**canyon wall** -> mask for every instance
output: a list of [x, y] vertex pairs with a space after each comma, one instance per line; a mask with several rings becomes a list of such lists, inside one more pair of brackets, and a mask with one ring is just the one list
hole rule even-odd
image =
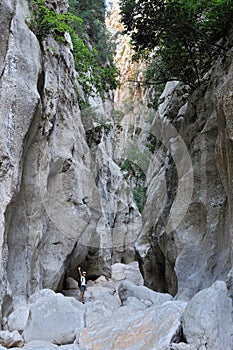
[[[168, 83], [158, 103], [158, 112], [147, 108], [152, 93], [143, 88], [141, 82], [144, 63], [134, 64], [129, 63], [132, 53], [119, 25], [119, 13], [110, 20], [114, 35], [118, 42], [116, 58], [122, 73], [122, 85], [115, 95], [115, 101], [111, 92], [106, 98], [89, 98], [90, 108], [80, 109], [78, 98], [84, 94], [77, 81], [72, 52], [72, 45], [69, 35], [65, 35], [65, 42], [58, 42], [50, 37], [40, 43], [27, 24], [30, 13], [27, 0], [3, 0], [0, 5], [1, 14], [0, 97], [0, 192], [1, 196], [0, 215], [0, 294], [4, 313], [8, 313], [11, 302], [24, 303], [34, 291], [44, 288], [62, 291], [67, 276], [78, 278], [76, 266], [81, 265], [93, 279], [101, 275], [109, 276], [111, 264], [117, 262], [129, 263], [135, 259], [134, 243], [145, 285], [157, 291], [167, 292], [181, 299], [189, 299], [198, 291], [209, 286], [218, 279], [225, 280], [232, 267], [232, 173], [233, 169], [232, 142], [233, 138], [232, 115], [232, 44], [229, 40], [227, 55], [219, 58], [198, 89], [191, 93], [189, 89], [178, 82]], [[146, 193], [144, 209], [140, 215], [130, 187], [144, 186]], [[119, 167], [126, 158], [140, 168], [141, 178], [126, 175]], [[153, 135], [153, 150], [148, 151], [148, 134]], [[59, 2], [57, 9], [63, 11], [68, 8], [67, 2]]]
[[220, 57], [206, 77], [201, 86], [189, 96], [188, 92], [182, 84], [175, 82], [168, 83], [159, 101], [159, 106], [152, 125], [151, 130], [159, 141], [150, 165], [147, 175], [147, 200], [143, 214], [143, 228], [137, 244], [138, 256], [146, 285], [156, 290], [170, 293], [178, 298], [186, 300], [202, 289], [209, 286], [216, 280], [227, 280], [231, 276], [232, 258], [232, 234], [233, 230], [232, 213], [232, 185], [233, 171], [232, 114], [233, 104], [232, 93], [233, 89], [232, 82], [232, 49], [228, 50], [226, 57]]
[[[82, 94], [82, 90], [77, 81], [69, 35], [65, 35], [65, 42], [59, 42], [50, 37], [40, 42], [29, 28], [28, 23], [30, 16], [27, 0], [4, 0], [1, 4], [1, 11], [0, 106], [1, 123], [0, 170], [0, 191], [1, 195], [0, 216], [0, 248], [1, 297], [5, 309], [10, 305], [10, 300], [23, 303], [35, 291], [42, 288], [50, 288], [56, 291], [62, 290], [66, 276], [72, 276], [78, 279], [77, 268], [78, 263], [87, 270], [90, 278], [94, 278], [102, 274], [109, 275], [112, 262], [129, 262], [134, 260], [133, 242], [140, 231], [141, 218], [129, 187], [125, 181], [119, 168], [113, 161], [112, 151], [115, 134], [113, 120], [111, 114], [112, 104], [110, 96], [105, 99], [91, 98], [92, 109], [80, 111], [77, 94]], [[104, 117], [112, 127], [107, 131], [98, 120]], [[63, 11], [68, 8], [67, 2], [57, 3], [57, 10]], [[93, 122], [93, 109], [95, 118]]]
[[[141, 80], [145, 63], [131, 63], [133, 53], [121, 23], [118, 3], [114, 2], [108, 23], [117, 40], [117, 49], [116, 62], [121, 72], [122, 86], [115, 96], [115, 108], [120, 108], [123, 113], [121, 121], [122, 130], [119, 135], [119, 141], [115, 148], [115, 158], [120, 159], [127, 159], [137, 165], [145, 175], [145, 179], [140, 180], [146, 191], [146, 202], [142, 211], [143, 227], [140, 236], [135, 245], [141, 270], [146, 285], [155, 290], [170, 293], [178, 298], [187, 300], [200, 290], [211, 285], [216, 280], [231, 280], [232, 254], [232, 194], [232, 145], [232, 111], [233, 107], [232, 90], [232, 34], [226, 44], [227, 51], [226, 55], [221, 55], [204, 77], [200, 87], [193, 91], [187, 86], [175, 81], [168, 83], [158, 101], [158, 111], [153, 110], [148, 107], [153, 97], [153, 88], [144, 88]], [[128, 176], [132, 186], [137, 186], [137, 179]], [[134, 148], [134, 154], [130, 151]]]

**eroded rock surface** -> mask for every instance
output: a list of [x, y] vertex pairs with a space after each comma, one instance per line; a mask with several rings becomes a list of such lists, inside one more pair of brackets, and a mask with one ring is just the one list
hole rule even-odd
[[[229, 111], [232, 107], [233, 100], [229, 96], [233, 90], [232, 81], [232, 63], [229, 58], [223, 62], [220, 57], [208, 75], [208, 79], [190, 96], [187, 104], [188, 92], [183, 85], [175, 82], [168, 83], [160, 101], [157, 113], [152, 125], [152, 130], [161, 143], [156, 149], [147, 174], [147, 200], [143, 214], [143, 229], [136, 245], [144, 276], [146, 285], [158, 291], [167, 292], [184, 300], [188, 300], [198, 291], [209, 286], [217, 279], [225, 280], [232, 266], [232, 178], [232, 153], [231, 124], [229, 120]], [[177, 131], [177, 136], [172, 132], [173, 128]], [[170, 143], [166, 143], [170, 132]], [[230, 49], [228, 57], [233, 55]], [[178, 204], [175, 210], [173, 204]]]
[[[78, 278], [77, 265], [81, 264], [88, 267], [89, 276], [95, 278], [101, 275], [110, 276], [112, 263], [124, 261], [134, 261], [134, 242], [140, 231], [141, 217], [135, 204], [130, 188], [123, 178], [121, 171], [113, 160], [114, 122], [111, 116], [112, 103], [109, 95], [104, 101], [100, 98], [91, 98], [92, 110], [80, 111], [77, 94], [82, 94], [82, 89], [77, 82], [70, 37], [65, 33], [65, 42], [56, 41], [50, 36], [40, 42], [28, 26], [30, 15], [27, 1], [2, 0], [1, 5], [1, 14], [4, 18], [0, 25], [1, 38], [0, 77], [0, 113], [1, 117], [0, 144], [0, 190], [1, 194], [0, 217], [0, 270], [1, 278], [0, 295], [4, 302], [4, 313], [9, 314], [12, 297], [14, 305], [24, 304], [28, 297], [38, 290], [48, 288], [58, 291], [63, 290], [63, 283], [67, 276]], [[68, 1], [57, 1], [52, 4], [56, 10], [63, 12], [68, 9]], [[108, 132], [99, 126], [103, 120], [111, 126], [112, 131]], [[84, 124], [83, 120], [89, 121], [90, 129]]]
[[[190, 350], [231, 349], [232, 339], [232, 309], [231, 300], [227, 295], [226, 283], [218, 280], [209, 288], [198, 293], [188, 302], [174, 300], [171, 296], [153, 291], [140, 285], [135, 285], [127, 279], [123, 281], [115, 281], [111, 278], [107, 280], [103, 276], [94, 282], [89, 281], [85, 295], [85, 305], [79, 302], [79, 290], [71, 297], [66, 297], [51, 290], [46, 289], [34, 294], [27, 305], [30, 312], [21, 337], [21, 343], [14, 346], [22, 346], [27, 350], [39, 349], [50, 350], [54, 349], [58, 346], [65, 350], [88, 350], [95, 349], [108, 350], [112, 349], [139, 350]], [[135, 296], [128, 295], [122, 307], [121, 298], [121, 284], [128, 285], [129, 290], [134, 291]], [[9, 315], [8, 324], [16, 324], [17, 314], [20, 321], [19, 312], [22, 308]], [[12, 332], [4, 331], [3, 333], [13, 340], [14, 333], [20, 334], [16, 331]], [[132, 275], [136, 271], [135, 266], [131, 269]], [[6, 342], [3, 348], [9, 348]], [[130, 265], [125, 267], [130, 271]], [[140, 292], [136, 293], [137, 288]]]

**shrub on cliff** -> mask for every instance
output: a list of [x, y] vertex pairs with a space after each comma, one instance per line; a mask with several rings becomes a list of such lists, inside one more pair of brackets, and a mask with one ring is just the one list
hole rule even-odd
[[140, 0], [120, 0], [120, 5], [122, 17], [126, 32], [131, 34], [133, 48], [135, 49], [135, 57], [150, 57], [150, 61], [154, 62], [154, 69], [151, 78], [148, 82], [157, 84], [171, 80], [180, 80], [187, 84], [193, 88], [200, 84], [202, 76], [210, 67], [216, 55], [226, 53], [224, 48], [218, 41], [226, 35], [232, 22], [233, 14], [233, 2], [226, 0], [156, 0], [152, 1]]
[[73, 52], [75, 67], [78, 73], [78, 79], [84, 90], [87, 95], [93, 95], [98, 94], [103, 95], [103, 93], [116, 88], [118, 84], [117, 78], [118, 74], [117, 69], [111, 60], [100, 63], [99, 57], [99, 53], [95, 48], [91, 48], [79, 34], [85, 31], [82, 25], [83, 20], [75, 14], [70, 12], [64, 13], [60, 13], [48, 7], [45, 0], [33, 0], [31, 4], [31, 10], [32, 14], [29, 25], [40, 41], [44, 39], [49, 35], [53, 36], [55, 40], [61, 41], [65, 41], [64, 33], [68, 32], [71, 37], [73, 45]]

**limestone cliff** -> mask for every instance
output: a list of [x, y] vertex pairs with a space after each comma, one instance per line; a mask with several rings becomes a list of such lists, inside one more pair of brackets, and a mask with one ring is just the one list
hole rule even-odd
[[[232, 169], [232, 118], [231, 114], [232, 106], [232, 49], [228, 50], [226, 57], [219, 59], [208, 74], [204, 83], [189, 97], [188, 102], [184, 98], [183, 87], [176, 83], [168, 84], [161, 99], [158, 111], [154, 120], [154, 131], [163, 143], [156, 151], [148, 175], [148, 184], [147, 201], [144, 212], [144, 224], [140, 239], [137, 243], [141, 265], [147, 285], [154, 289], [162, 291], [168, 291], [179, 298], [186, 299], [191, 297], [198, 291], [210, 285], [216, 280], [225, 280], [232, 266]], [[178, 136], [171, 138], [170, 144], [165, 147], [166, 128], [159, 133], [156, 129], [159, 120], [176, 128]], [[172, 211], [172, 205], [177, 199], [183, 187], [183, 202], [187, 201], [187, 184], [191, 181], [193, 176], [192, 194], [188, 199], [188, 205], [182, 212], [182, 197], [180, 203], [180, 207]], [[189, 157], [185, 157], [183, 149], [177, 141], [179, 135], [185, 143]], [[158, 199], [158, 194], [162, 205], [160, 213], [155, 213], [155, 203]], [[173, 215], [173, 222], [172, 227], [168, 228], [168, 223]], [[183, 183], [181, 177], [188, 175]], [[152, 164], [157, 166], [152, 173]], [[181, 158], [177, 162], [176, 154]], [[189, 170], [187, 163], [190, 158]], [[179, 169], [184, 169], [183, 175]]]
[[[201, 87], [191, 94], [188, 88], [177, 82], [168, 83], [159, 101], [158, 111], [150, 111], [146, 105], [150, 95], [141, 85], [141, 74], [144, 63], [130, 64], [131, 52], [127, 39], [121, 34], [122, 28], [115, 19], [119, 20], [119, 12], [109, 20], [118, 44], [117, 61], [122, 69], [122, 87], [115, 93], [115, 110], [112, 99], [90, 98], [91, 108], [81, 111], [78, 103], [77, 92], [82, 94], [82, 89], [77, 83], [70, 38], [67, 34], [64, 44], [49, 37], [40, 43], [26, 22], [30, 14], [27, 0], [3, 0], [0, 5], [1, 14], [0, 97], [1, 128], [0, 149], [0, 191], [1, 195], [0, 216], [0, 265], [1, 283], [0, 292], [4, 315], [11, 299], [24, 302], [35, 291], [45, 287], [60, 291], [67, 276], [77, 277], [76, 266], [81, 263], [93, 279], [103, 274], [108, 276], [112, 262], [131, 262], [134, 258], [134, 242], [141, 233], [136, 243], [137, 255], [146, 285], [153, 289], [169, 293], [183, 299], [190, 299], [197, 291], [210, 286], [216, 279], [225, 280], [232, 267], [232, 115], [232, 44], [229, 39], [227, 55], [219, 58], [205, 78]], [[132, 188], [143, 187], [146, 191], [146, 202], [142, 214], [143, 226], [141, 231], [141, 216], [134, 201], [129, 182]], [[122, 172], [114, 160], [121, 164], [126, 158], [137, 166], [133, 174], [128, 171], [128, 184], [124, 178]], [[67, 10], [67, 2], [57, 2], [57, 10]], [[153, 137], [153, 150], [148, 151], [148, 135]]]
[[[147, 106], [150, 101], [150, 92], [140, 84], [140, 96], [138, 92], [138, 78], [142, 75], [143, 65], [131, 64], [132, 51], [129, 46], [129, 38], [124, 40], [123, 29], [119, 22], [119, 8], [117, 2], [114, 2], [113, 11], [108, 22], [117, 38], [117, 54], [116, 59], [122, 73], [122, 85], [115, 97], [115, 107], [122, 111], [121, 125], [123, 129], [119, 135], [119, 142], [116, 146], [115, 155], [116, 159], [127, 158], [140, 166], [146, 175], [143, 184], [146, 190], [146, 202], [142, 213], [143, 228], [136, 244], [139, 261], [146, 285], [155, 290], [171, 293], [179, 298], [188, 299], [201, 289], [208, 287], [216, 280], [225, 280], [232, 267], [232, 234], [233, 230], [232, 213], [232, 114], [232, 42], [230, 38], [227, 44], [227, 54], [217, 60], [210, 71], [206, 73], [201, 87], [191, 93], [189, 88], [178, 82], [168, 83], [158, 102], [158, 111], [149, 110]], [[135, 149], [148, 161], [146, 167], [135, 155]], [[148, 142], [152, 153], [147, 151]], [[133, 187], [136, 183], [129, 177]], [[134, 155], [130, 152], [134, 147]]]
[[[77, 278], [76, 266], [80, 264], [89, 271], [89, 277], [96, 277], [102, 274], [108, 275], [112, 262], [123, 261], [128, 262], [134, 259], [133, 243], [140, 230], [141, 218], [134, 201], [129, 187], [125, 181], [119, 168], [112, 159], [112, 144], [114, 140], [114, 127], [111, 115], [111, 99], [92, 98], [91, 103], [96, 112], [94, 117], [104, 118], [112, 125], [108, 130], [100, 127], [101, 123], [92, 120], [93, 109], [81, 112], [78, 104], [76, 75], [69, 35], [65, 35], [66, 43], [58, 42], [50, 37], [40, 43], [28, 26], [29, 9], [27, 0], [3, 0], [0, 5], [1, 20], [0, 97], [1, 130], [0, 157], [0, 191], [1, 195], [0, 216], [0, 260], [1, 286], [0, 294], [5, 309], [13, 296], [14, 301], [25, 300], [36, 290], [43, 288], [50, 288], [57, 291], [62, 289], [64, 278], [68, 275]], [[56, 3], [57, 11], [68, 9], [67, 1]]]
[[[232, 189], [233, 167], [232, 77], [233, 69], [231, 35], [226, 48], [227, 54], [219, 58], [203, 79], [202, 85], [194, 91], [177, 81], [167, 83], [158, 103], [158, 111], [148, 109], [151, 93], [142, 86], [142, 73], [145, 63], [131, 63], [131, 51], [128, 38], [122, 35], [118, 6], [115, 2], [108, 23], [117, 42], [116, 62], [121, 71], [122, 86], [115, 93], [111, 92], [103, 98], [89, 97], [89, 107], [84, 109], [79, 102], [84, 93], [77, 80], [70, 36], [66, 32], [63, 43], [51, 37], [39, 41], [27, 23], [31, 15], [28, 0], [3, 0], [0, 4], [0, 191], [0, 320], [2, 324], [0, 344], [6, 347], [26, 345], [26, 349], [52, 349], [63, 346], [78, 350], [100, 347], [104, 349], [153, 349], [160, 350], [232, 349], [232, 319], [233, 275], [232, 253], [233, 237]], [[76, 268], [79, 264], [88, 271], [88, 289], [85, 295], [86, 304], [79, 303], [78, 277]], [[68, 9], [68, 1], [52, 0], [49, 4], [62, 13]], [[135, 194], [146, 200], [141, 204]], [[135, 260], [135, 249], [141, 273]]]

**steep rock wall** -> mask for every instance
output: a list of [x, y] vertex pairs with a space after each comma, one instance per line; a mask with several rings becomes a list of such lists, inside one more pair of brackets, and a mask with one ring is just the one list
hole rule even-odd
[[[88, 130], [84, 128], [77, 99], [76, 75], [69, 36], [66, 43], [59, 43], [50, 38], [40, 43], [28, 27], [25, 19], [30, 16], [27, 0], [14, 1], [4, 0], [1, 4], [1, 17], [4, 12], [4, 19], [1, 23], [1, 77], [0, 83], [1, 145], [0, 150], [1, 202], [0, 213], [1, 289], [0, 293], [5, 309], [8, 304], [7, 300], [13, 297], [14, 302], [24, 301], [33, 291], [43, 288], [62, 289], [64, 279], [68, 274], [77, 278], [76, 266], [81, 263], [93, 277], [109, 273], [112, 262], [121, 261], [131, 261], [134, 257], [133, 243], [140, 230], [141, 219], [128, 186], [125, 182], [119, 169], [112, 159], [112, 144], [114, 137], [114, 130], [106, 135], [104, 131], [98, 134], [99, 142], [88, 144], [86, 140]], [[111, 100], [104, 102], [99, 99], [93, 102], [110, 120]], [[63, 11], [67, 9], [67, 2], [56, 2], [57, 9]], [[91, 119], [89, 114], [85, 112], [85, 117]]]
[[[115, 108], [121, 111], [121, 125], [122, 129], [119, 133], [114, 155], [118, 160], [127, 159], [137, 164], [146, 175], [146, 181], [142, 183], [147, 189], [146, 204], [142, 213], [143, 227], [136, 245], [141, 269], [146, 285], [155, 290], [170, 293], [184, 299], [188, 299], [201, 289], [208, 287], [217, 279], [225, 280], [232, 265], [232, 117], [232, 50], [231, 34], [229, 38], [227, 55], [218, 59], [211, 71], [206, 74], [202, 86], [190, 95], [190, 89], [177, 82], [168, 83], [159, 100], [158, 112], [152, 111], [147, 107], [153, 92], [143, 88], [141, 81], [144, 64], [131, 63], [132, 53], [129, 43], [129, 38], [123, 34], [123, 27], [120, 21], [119, 4], [115, 0], [107, 23], [117, 41], [117, 49], [116, 62], [120, 68], [122, 85], [115, 95]], [[147, 142], [155, 150], [153, 155], [146, 149]], [[132, 186], [136, 185], [134, 177], [129, 176]], [[149, 168], [144, 164], [150, 160]], [[155, 137], [148, 139], [151, 135]]]
[[[181, 85], [176, 83], [169, 83], [166, 88], [160, 100], [160, 104], [154, 122], [154, 131], [162, 143], [160, 147], [156, 149], [153, 160], [147, 174], [147, 201], [143, 214], [143, 228], [137, 244], [138, 254], [146, 285], [158, 291], [166, 291], [182, 299], [188, 299], [200, 290], [211, 285], [216, 279], [225, 280], [232, 265], [232, 181], [233, 175], [232, 150], [232, 112], [233, 104], [232, 93], [233, 89], [232, 80], [232, 50], [230, 49], [225, 57], [220, 57], [207, 77], [207, 81], [191, 95], [188, 102]], [[188, 198], [188, 206], [182, 213], [182, 200], [176, 211], [172, 211], [172, 206], [182, 188], [180, 169], [185, 169], [187, 161], [181, 148], [176, 145], [176, 138], [171, 134], [171, 145], [169, 149], [164, 142], [165, 131], [156, 129], [159, 119], [163, 124], [174, 126], [184, 143], [191, 161], [191, 173], [187, 172], [185, 182], [190, 182], [193, 175], [192, 197]], [[167, 225], [173, 215], [173, 226], [170, 230]], [[176, 162], [173, 156], [177, 152], [180, 156], [180, 161]], [[187, 193], [183, 192], [183, 202], [187, 201]], [[172, 148], [178, 147], [172, 155]]]

